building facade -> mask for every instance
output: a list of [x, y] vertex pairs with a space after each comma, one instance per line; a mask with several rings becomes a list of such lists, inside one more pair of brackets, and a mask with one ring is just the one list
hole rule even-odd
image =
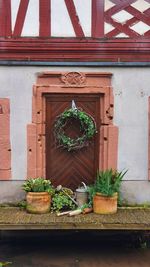
[[[52, 179], [54, 184], [61, 183], [75, 188], [82, 181], [89, 183], [93, 181], [97, 169], [117, 168], [119, 170], [128, 170], [122, 185], [123, 198], [130, 203], [150, 203], [150, 158], [149, 154], [150, 148], [150, 77], [149, 73], [150, 61], [150, 0], [144, 0], [0, 0], [0, 154], [0, 202], [16, 201], [22, 198], [21, 184], [29, 177], [36, 177], [41, 176]], [[72, 100], [95, 119], [98, 133], [88, 148], [74, 153], [69, 153], [56, 147], [53, 132], [53, 124], [59, 114], [71, 106]]]

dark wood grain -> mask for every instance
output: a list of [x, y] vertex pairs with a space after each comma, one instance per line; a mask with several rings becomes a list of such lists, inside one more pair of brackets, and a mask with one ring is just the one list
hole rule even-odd
[[[57, 147], [57, 143], [55, 139], [54, 132], [54, 124], [57, 117], [59, 115], [66, 109], [71, 108], [71, 103], [72, 99], [74, 99], [78, 107], [82, 108], [82, 110], [89, 114], [94, 118], [98, 125], [99, 121], [98, 118], [99, 114], [97, 114], [100, 109], [99, 106], [99, 96], [69, 95], [62, 96], [59, 94], [58, 96], [54, 96], [47, 98], [47, 108], [46, 131], [46, 153], [47, 157], [46, 161], [47, 179], [51, 179], [55, 186], [60, 184], [74, 189], [80, 185], [82, 181], [87, 184], [92, 183], [95, 178], [96, 173], [98, 166], [98, 161], [97, 157], [98, 153], [97, 151], [99, 148], [97, 135], [92, 139], [88, 147], [83, 148], [80, 150], [69, 152], [62, 147]], [[74, 138], [80, 134], [79, 129], [80, 123], [76, 121], [70, 121], [67, 127], [66, 132], [70, 137]]]

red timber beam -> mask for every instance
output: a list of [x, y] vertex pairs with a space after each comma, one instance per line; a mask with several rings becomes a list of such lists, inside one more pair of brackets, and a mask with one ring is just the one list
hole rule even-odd
[[51, 36], [51, 0], [39, 0], [39, 23], [40, 21], [39, 35], [40, 37], [44, 37]]
[[97, 38], [103, 38], [104, 36], [104, 0], [93, 0], [92, 3], [92, 32], [91, 34], [94, 39], [94, 37]]
[[13, 34], [15, 36], [20, 36], [22, 32], [23, 27], [25, 19], [25, 17], [26, 15], [29, 2], [29, 0], [21, 0], [20, 3], [18, 12], [16, 21]]
[[85, 37], [84, 34], [84, 33], [80, 24], [80, 23], [75, 7], [73, 0], [65, 0], [65, 3], [70, 17], [72, 24], [73, 27], [76, 35], [76, 37]]
[[0, 36], [6, 36], [10, 37], [12, 33], [11, 30], [11, 0], [0, 0]]
[[115, 39], [111, 40], [96, 40], [89, 38], [83, 38], [79, 40], [75, 38], [56, 38], [50, 39], [46, 38], [42, 39], [38, 38], [20, 38], [10, 39], [0, 38], [0, 60], [15, 60], [19, 61], [23, 60], [28, 61], [73, 61], [92, 62], [92, 61], [101, 62], [150, 62], [150, 40], [145, 38], [124, 39], [118, 40]]

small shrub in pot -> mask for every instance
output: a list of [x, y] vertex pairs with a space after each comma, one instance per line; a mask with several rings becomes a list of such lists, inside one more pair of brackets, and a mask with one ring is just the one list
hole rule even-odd
[[95, 183], [88, 188], [90, 198], [90, 202], [93, 202], [93, 210], [95, 213], [102, 214], [114, 213], [117, 212], [117, 205], [118, 197], [120, 192], [120, 188], [122, 180], [127, 171], [121, 172], [115, 170], [109, 169], [108, 170], [102, 171], [98, 171], [97, 174], [96, 178]]
[[38, 178], [31, 178], [24, 182], [23, 186], [22, 187], [25, 192], [27, 192], [26, 199], [27, 203], [26, 208], [28, 212], [33, 213], [46, 213], [50, 211], [51, 205], [51, 197], [54, 192], [54, 189], [52, 185], [50, 180], [47, 180], [41, 177], [36, 177]]

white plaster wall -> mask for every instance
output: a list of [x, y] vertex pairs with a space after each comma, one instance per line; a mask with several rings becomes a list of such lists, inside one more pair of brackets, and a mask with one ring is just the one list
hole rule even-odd
[[[70, 17], [68, 13], [66, 5], [64, 1], [65, 0], [51, 0], [51, 32], [52, 36], [57, 37], [75, 37], [76, 35], [73, 28]], [[91, 0], [74, 0], [74, 3], [79, 20], [85, 36], [91, 36]]]
[[26, 157], [27, 152], [26, 151], [27, 147], [26, 146], [26, 126], [31, 120], [31, 116], [32, 94], [32, 85], [35, 81], [35, 75], [30, 73], [29, 68], [20, 68], [2, 67], [0, 70], [0, 96], [1, 98], [5, 97], [10, 99], [10, 127], [11, 137], [12, 159], [12, 179], [16, 180], [20, 180], [25, 179], [27, 166]]
[[115, 105], [114, 124], [119, 127], [119, 141], [118, 164], [118, 170], [128, 169], [128, 173], [126, 175], [125, 180], [147, 180], [148, 176], [147, 172], [148, 168], [148, 96], [150, 96], [149, 68], [112, 68], [108, 67], [106, 68], [98, 67], [100, 68], [74, 67], [4, 67], [0, 66], [0, 97], [6, 97], [10, 98], [11, 108], [11, 123], [10, 127], [11, 131], [12, 161], [12, 178], [15, 180], [21, 180], [25, 179], [26, 175], [27, 162], [26, 157], [27, 152], [26, 149], [26, 124], [31, 123], [32, 93], [32, 86], [36, 80], [36, 73], [44, 70], [55, 71], [73, 71], [71, 70], [84, 71], [103, 72], [108, 71], [113, 73], [112, 84], [113, 86]]

